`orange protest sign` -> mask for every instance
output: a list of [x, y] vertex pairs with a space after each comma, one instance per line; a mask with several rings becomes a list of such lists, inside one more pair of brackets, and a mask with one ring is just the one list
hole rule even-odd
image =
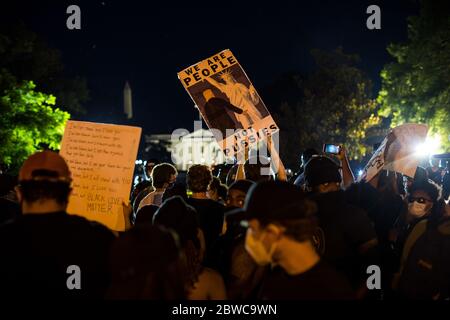
[[213, 56], [183, 70], [178, 73], [178, 77], [200, 111], [203, 118], [227, 157], [231, 157], [243, 152], [245, 148], [256, 144], [260, 141], [265, 141], [268, 137], [279, 131], [279, 129], [247, 75], [230, 50], [227, 49]]
[[72, 186], [73, 190], [69, 200], [67, 212], [83, 216], [90, 220], [97, 221], [116, 231], [123, 231], [125, 227], [122, 210], [122, 202], [128, 202], [135, 162], [140, 140], [141, 128], [136, 127], [76, 121], [68, 121], [65, 130], [61, 145], [60, 153], [66, 160], [71, 171], [73, 180]]

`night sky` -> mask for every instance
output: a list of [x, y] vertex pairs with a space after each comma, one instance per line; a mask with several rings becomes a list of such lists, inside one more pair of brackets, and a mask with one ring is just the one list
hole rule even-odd
[[[313, 48], [331, 49], [342, 46], [345, 52], [360, 54], [362, 61], [361, 66], [375, 82], [375, 88], [379, 87], [379, 72], [385, 63], [391, 61], [386, 49], [388, 43], [406, 40], [407, 16], [418, 13], [418, 1], [368, 1], [364, 0], [328, 1], [297, 1], [293, 2], [273, 1], [268, 3], [236, 1], [183, 2], [167, 1], [156, 3], [152, 1], [36, 1], [28, 2], [18, 0], [8, 5], [2, 0], [0, 11], [2, 19], [20, 19], [32, 30], [44, 38], [50, 45], [62, 51], [62, 59], [68, 73], [87, 77], [91, 100], [85, 104], [87, 115], [72, 117], [76, 119], [112, 123], [123, 123], [123, 89], [125, 81], [129, 81], [133, 92], [134, 124], [144, 128], [144, 133], [171, 133], [174, 128], [186, 128], [191, 131], [194, 119], [198, 116], [188, 95], [177, 78], [177, 72], [226, 48], [231, 49], [260, 93], [285, 73], [309, 71], [314, 67], [309, 51]], [[374, 3], [381, 7], [382, 29], [370, 31], [366, 27], [366, 7]], [[66, 9], [72, 3], [81, 7], [81, 30], [67, 30], [66, 25]]]

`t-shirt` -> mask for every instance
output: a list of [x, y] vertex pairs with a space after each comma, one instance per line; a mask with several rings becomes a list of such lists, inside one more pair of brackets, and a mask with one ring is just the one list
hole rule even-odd
[[305, 272], [297, 275], [288, 275], [281, 267], [277, 267], [268, 273], [263, 281], [262, 288], [258, 297], [263, 300], [343, 300], [354, 299], [354, 294], [346, 278], [337, 272], [325, 262], [321, 261]]
[[224, 211], [225, 209], [223, 205], [213, 200], [209, 199], [199, 199], [189, 198], [187, 203], [196, 209], [200, 226], [204, 234], [207, 252], [208, 256], [208, 252], [217, 240], [222, 232], [224, 217]]
[[366, 269], [362, 264], [363, 262], [358, 253], [358, 247], [363, 244], [373, 239], [377, 238], [373, 225], [364, 210], [348, 204], [342, 191], [338, 191], [317, 195], [313, 197], [318, 206], [318, 210], [317, 214], [319, 222], [319, 231], [315, 239], [318, 243], [317, 246], [323, 258], [334, 267], [338, 271], [347, 276], [352, 285], [357, 285], [363, 273]]
[[[27, 214], [5, 224], [0, 227], [0, 296], [11, 298], [102, 298], [109, 284], [108, 263], [109, 249], [114, 237], [113, 233], [101, 224], [89, 221], [82, 217], [67, 214], [63, 212], [42, 214]], [[69, 290], [67, 283], [73, 286], [77, 284], [78, 274], [82, 289]], [[79, 272], [75, 269], [79, 268]]]
[[164, 193], [164, 191], [154, 191], [150, 193], [147, 196], [142, 199], [140, 203], [137, 211], [139, 211], [143, 206], [152, 204], [158, 206], [160, 206], [162, 202], [162, 197]]

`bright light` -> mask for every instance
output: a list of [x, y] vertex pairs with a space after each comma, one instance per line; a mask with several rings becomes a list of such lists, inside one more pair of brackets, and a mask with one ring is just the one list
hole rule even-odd
[[358, 173], [358, 177], [362, 176], [364, 172], [364, 170], [359, 170]]
[[416, 148], [416, 155], [420, 157], [426, 157], [439, 152], [441, 145], [440, 137], [437, 135], [433, 136], [428, 136], [423, 144], [419, 144]]

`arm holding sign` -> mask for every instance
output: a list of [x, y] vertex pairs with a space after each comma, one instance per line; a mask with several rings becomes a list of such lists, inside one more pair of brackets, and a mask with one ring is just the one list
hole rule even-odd
[[206, 80], [207, 81], [212, 85], [218, 89], [223, 92], [224, 90], [223, 91], [224, 84], [221, 83], [217, 81], [211, 77], [207, 77]]
[[337, 156], [340, 162], [342, 169], [343, 187], [346, 188], [350, 186], [351, 184], [355, 182], [355, 179], [352, 171], [350, 167], [348, 158], [346, 152], [345, 147], [341, 146], [339, 154]]
[[249, 150], [248, 143], [244, 150], [244, 157], [241, 162], [239, 158], [240, 157], [238, 154], [238, 160], [239, 164], [238, 167], [236, 174], [235, 181], [246, 179], [244, 167], [245, 164], [248, 159], [249, 155]]
[[272, 148], [272, 136], [268, 136], [267, 139], [267, 144], [271, 159], [271, 163], [274, 164], [275, 173], [277, 177], [278, 180], [283, 181], [287, 181], [287, 177], [285, 168], [283, 163], [276, 148]]

